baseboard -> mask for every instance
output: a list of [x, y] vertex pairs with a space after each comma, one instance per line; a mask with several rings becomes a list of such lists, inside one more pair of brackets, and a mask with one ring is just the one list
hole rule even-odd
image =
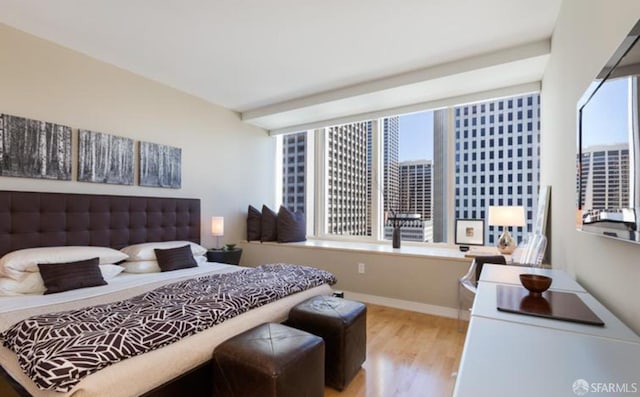
[[[344, 291], [345, 297], [351, 299], [368, 303], [405, 310], [444, 317], [451, 318], [457, 318], [458, 314], [458, 310], [453, 308], [410, 301], [392, 298], [378, 296], [348, 291]], [[469, 310], [463, 310], [462, 315], [462, 319], [469, 321]]]

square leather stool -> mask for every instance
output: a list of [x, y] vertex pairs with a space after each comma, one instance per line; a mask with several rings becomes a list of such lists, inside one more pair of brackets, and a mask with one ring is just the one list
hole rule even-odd
[[275, 323], [266, 323], [240, 334], [224, 342], [215, 348], [212, 361], [213, 373], [213, 397], [297, 397], [301, 396], [314, 397], [324, 397], [324, 343], [322, 338], [303, 331]]
[[342, 391], [354, 377], [366, 359], [366, 306], [362, 303], [329, 296], [318, 296], [309, 299], [295, 306], [289, 313], [288, 325], [314, 334], [322, 337], [325, 342], [325, 384]]

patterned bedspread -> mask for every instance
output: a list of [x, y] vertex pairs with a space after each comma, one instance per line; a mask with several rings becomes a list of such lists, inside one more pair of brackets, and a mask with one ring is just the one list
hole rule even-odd
[[335, 284], [336, 280], [331, 273], [310, 267], [280, 264], [274, 264], [232, 273], [205, 276], [170, 284], [126, 300], [82, 309], [31, 317], [18, 323], [0, 335], [4, 346], [16, 352], [21, 367], [40, 389], [68, 392], [84, 377], [116, 362], [162, 347], [199, 332], [256, 307], [261, 306], [292, 294], [324, 284]]

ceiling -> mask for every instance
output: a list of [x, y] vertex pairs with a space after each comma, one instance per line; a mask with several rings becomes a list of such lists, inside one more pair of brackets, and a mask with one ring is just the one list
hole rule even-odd
[[[497, 88], [539, 80], [545, 65], [544, 52], [530, 51], [518, 59], [511, 55], [524, 52], [533, 43], [549, 42], [560, 6], [561, 0], [160, 0], [0, 0], [0, 22], [241, 113], [243, 119], [268, 129], [273, 129], [351, 114], [432, 100], [435, 95], [423, 92], [435, 89], [439, 97], [453, 96], [469, 91]], [[477, 87], [468, 85], [487, 76], [486, 71], [455, 85], [455, 76], [471, 73], [474, 62], [460, 63], [470, 59], [478, 59], [492, 53], [493, 58], [478, 65], [479, 69], [495, 67], [504, 80], [494, 77]], [[402, 100], [394, 101], [394, 88], [401, 88]], [[351, 110], [344, 102], [356, 98], [357, 106]], [[329, 106], [327, 113], [316, 114], [325, 103]], [[451, 80], [443, 85], [442, 78]]]

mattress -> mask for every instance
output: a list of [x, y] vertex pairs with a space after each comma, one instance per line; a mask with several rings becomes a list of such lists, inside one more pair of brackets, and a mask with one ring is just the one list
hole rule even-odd
[[[76, 397], [89, 396], [127, 396], [138, 395], [153, 389], [190, 370], [208, 361], [214, 348], [220, 343], [235, 335], [265, 322], [278, 322], [285, 319], [290, 308], [312, 296], [331, 293], [331, 288], [327, 285], [323, 285], [287, 297], [264, 306], [255, 309], [165, 347], [128, 359], [107, 367], [85, 378], [70, 391], [66, 393], [40, 390], [23, 372], [19, 366], [16, 355], [10, 350], [0, 346], [0, 363], [9, 375], [21, 384], [32, 396], [72, 396]], [[42, 296], [6, 297], [0, 298], [0, 329], [4, 330], [16, 322], [33, 315], [74, 309], [128, 298], [172, 282], [202, 275], [239, 271], [242, 267], [213, 263], [205, 263], [198, 267], [163, 273], [155, 273], [140, 275], [123, 274], [111, 280], [108, 286], [81, 289], [58, 294]]]

